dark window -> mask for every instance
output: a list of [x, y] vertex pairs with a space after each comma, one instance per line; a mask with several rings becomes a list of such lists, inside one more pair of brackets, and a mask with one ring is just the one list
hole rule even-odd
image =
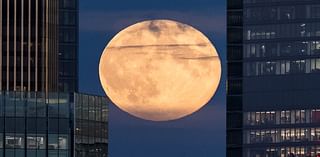
[[69, 119], [59, 119], [59, 133], [65, 134], [69, 133], [70, 130]]
[[49, 133], [59, 133], [59, 120], [55, 118], [50, 118], [48, 124], [49, 125], [48, 128]]
[[37, 119], [35, 118], [28, 118], [27, 121], [27, 132], [30, 133], [37, 133]]
[[15, 118], [6, 118], [5, 121], [5, 128], [6, 132], [15, 132]]

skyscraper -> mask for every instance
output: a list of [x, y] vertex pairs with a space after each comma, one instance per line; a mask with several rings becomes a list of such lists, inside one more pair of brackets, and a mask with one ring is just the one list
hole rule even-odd
[[59, 9], [59, 60], [58, 64], [59, 68], [59, 79], [58, 77], [59, 86], [58, 84], [59, 91], [63, 91], [67, 92], [78, 91], [78, 29], [79, 25], [78, 18], [78, 0], [60, 0]]
[[106, 157], [108, 149], [108, 103], [111, 102], [104, 97], [76, 93], [78, 88], [78, 0], [0, 0], [0, 122], [0, 157], [50, 157], [97, 156]]
[[108, 150], [108, 102], [105, 97], [95, 96], [86, 94], [53, 92], [47, 94], [44, 92], [0, 92], [0, 157], [98, 157], [106, 157]]
[[285, 157], [290, 156], [316, 157], [320, 152], [320, 109], [319, 100], [320, 88], [319, 84], [320, 78], [320, 1], [314, 0], [228, 0], [228, 81], [227, 104], [227, 156], [262, 157]]
[[0, 74], [0, 90], [15, 91], [68, 91], [68, 92], [77, 91], [78, 87], [77, 82], [78, 68], [78, 32], [78, 0], [0, 0], [0, 6], [1, 10], [0, 13], [1, 17], [0, 22], [0, 53], [0, 65], [2, 68]]
[[10, 91], [51, 91], [57, 89], [57, 68], [56, 64], [57, 60], [57, 53], [58, 45], [56, 41], [59, 39], [57, 38], [58, 20], [57, 13], [58, 1], [33, 0], [1, 0], [1, 20], [0, 28], [1, 32], [1, 57], [0, 62], [2, 68], [0, 74], [0, 89]]

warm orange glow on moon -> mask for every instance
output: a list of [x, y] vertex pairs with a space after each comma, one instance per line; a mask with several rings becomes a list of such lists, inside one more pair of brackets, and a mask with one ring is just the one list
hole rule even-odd
[[203, 107], [209, 101], [216, 91], [220, 81], [221, 73], [221, 63], [217, 51], [206, 36], [191, 26], [168, 20], [154, 20], [138, 23], [127, 28], [116, 35], [110, 42], [105, 49], [101, 57], [99, 68], [100, 79], [103, 87], [107, 95], [112, 101], [116, 105], [124, 111], [137, 117], [148, 120], [157, 121], [165, 121], [178, 119], [191, 114]]

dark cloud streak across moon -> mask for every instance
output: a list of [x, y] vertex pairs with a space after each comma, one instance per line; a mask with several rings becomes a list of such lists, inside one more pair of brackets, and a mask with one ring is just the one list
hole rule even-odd
[[201, 43], [199, 44], [174, 44], [160, 45], [162, 44], [154, 45], [134, 45], [124, 46], [112, 47], [108, 47], [108, 49], [119, 48], [133, 48], [148, 47], [172, 47], [183, 46], [181, 47], [188, 46], [198, 46], [200, 47], [205, 46], [210, 43]]

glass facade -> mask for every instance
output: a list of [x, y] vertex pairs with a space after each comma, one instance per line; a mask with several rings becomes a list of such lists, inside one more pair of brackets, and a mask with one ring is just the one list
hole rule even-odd
[[0, 0], [0, 67], [0, 91], [21, 91], [74, 92], [78, 92], [78, 0]]
[[108, 108], [107, 101], [103, 98], [95, 96], [91, 96], [79, 94], [76, 94], [75, 97], [77, 103], [75, 105], [75, 117], [76, 121], [75, 140], [75, 147], [76, 157], [107, 157], [108, 149]]
[[[108, 110], [106, 98], [81, 94], [51, 93], [46, 98], [44, 93], [38, 92], [5, 92], [0, 94], [0, 156], [7, 157], [72, 157], [76, 154], [84, 152], [88, 154], [83, 156], [97, 156], [105, 157], [107, 153], [107, 139], [108, 135], [107, 128], [107, 116]], [[87, 115], [91, 119], [86, 119]]]
[[78, 0], [60, 0], [59, 5], [59, 91], [70, 92], [78, 91], [78, 24]]
[[228, 80], [227, 113], [227, 156], [233, 156], [256, 157], [320, 157], [319, 118], [319, 105], [318, 105], [320, 90], [318, 83], [320, 79], [320, 1], [314, 0], [228, 0]]
[[227, 84], [227, 137], [227, 157], [240, 157], [243, 151], [242, 136], [242, 113], [243, 105], [242, 98], [243, 66], [243, 62], [242, 64], [243, 56], [243, 4], [242, 0], [228, 0], [227, 3], [228, 16], [227, 17], [227, 47], [228, 51], [227, 58], [228, 77]]
[[58, 5], [57, 1], [33, 0], [0, 0], [0, 68], [0, 91], [53, 91], [57, 89], [57, 68], [55, 67], [57, 59], [57, 50], [58, 46], [57, 41], [57, 14], [56, 15]]
[[107, 104], [109, 101], [104, 97], [94, 96], [82, 94], [75, 94], [78, 90], [78, 0], [0, 0], [0, 121], [0, 157], [60, 157], [87, 156], [103, 157], [107, 156], [108, 136], [108, 120], [107, 116], [108, 110]]

